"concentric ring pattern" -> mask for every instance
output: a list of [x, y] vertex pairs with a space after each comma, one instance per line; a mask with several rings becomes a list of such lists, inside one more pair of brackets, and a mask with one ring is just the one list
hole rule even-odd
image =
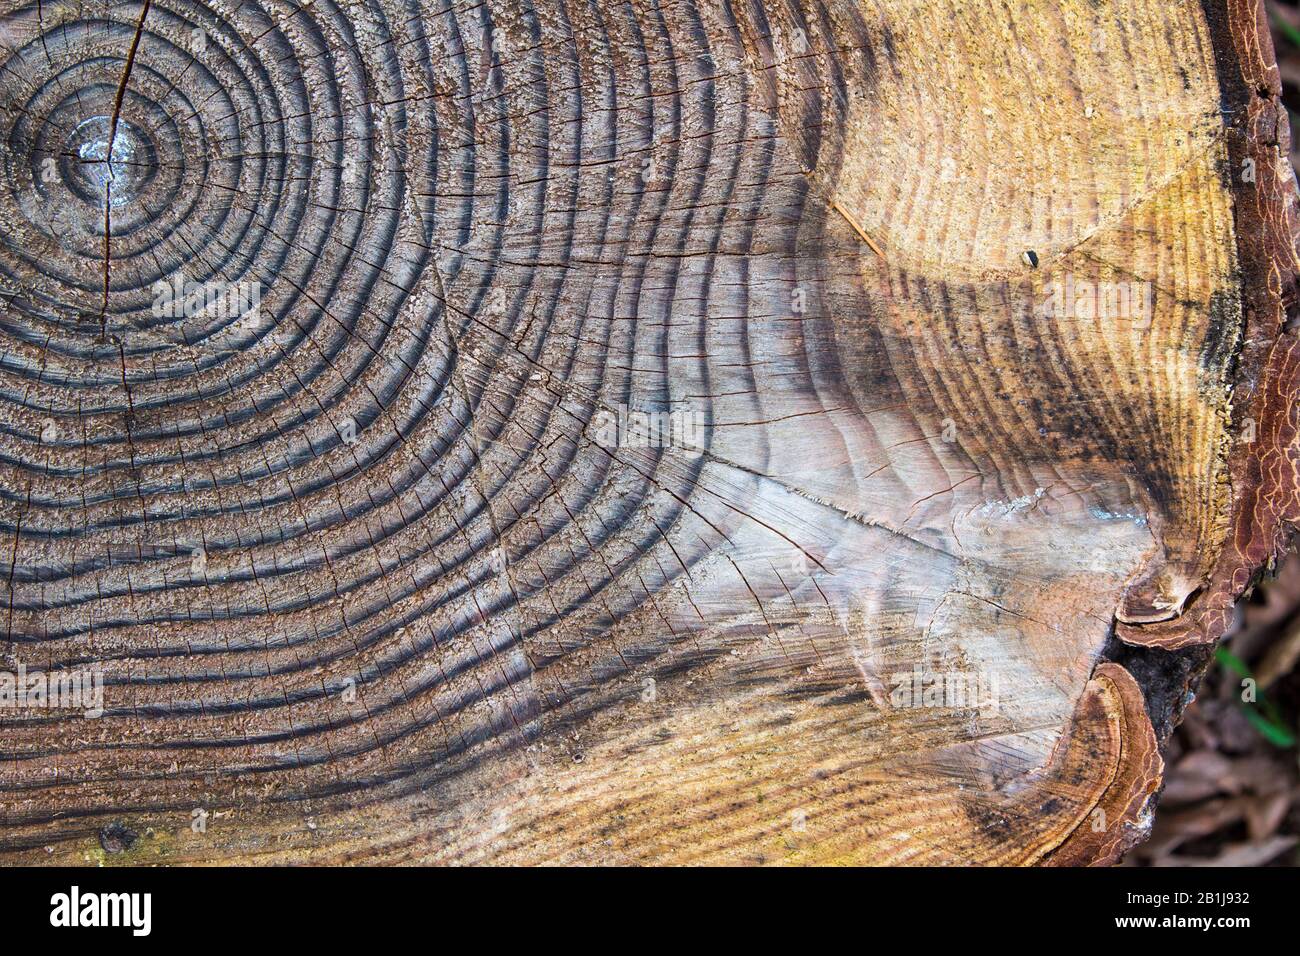
[[[0, 0], [0, 675], [26, 673], [102, 675], [102, 717], [51, 706], [0, 707], [0, 856], [78, 860], [126, 847], [133, 859], [526, 860], [675, 860], [1001, 858], [986, 833], [1016, 828], [1045, 843], [1119, 772], [1056, 747], [1083, 698], [1126, 581], [1192, 580], [1218, 517], [1218, 457], [1232, 322], [1210, 317], [1209, 296], [1227, 301], [1232, 238], [1224, 215], [1185, 214], [1180, 189], [1228, 206], [1215, 172], [1221, 131], [1205, 24], [1157, 3], [1052, 4], [954, 3], [918, 22], [912, 0], [637, 0], [95, 1]], [[1043, 318], [1051, 278], [1110, 282], [1113, 261], [1157, 289], [1147, 331]], [[922, 668], [985, 675], [1003, 666], [1001, 709], [905, 709], [890, 700], [895, 676]], [[1147, 93], [1091, 108], [1120, 86], [1092, 39], [1098, 29], [1150, 54], [1129, 78]], [[1069, 102], [994, 111], [1030, 66]], [[1024, 159], [1052, 142], [1058, 176]], [[1151, 168], [1134, 180], [1119, 160], [1138, 156]], [[1063, 135], [1087, 111], [1089, 136]]]
[[[690, 415], [701, 448], [711, 431], [709, 351], [743, 348], [744, 325], [721, 321], [755, 307], [747, 288], [773, 284], [746, 257], [794, 247], [806, 185], [788, 151], [816, 155], [815, 132], [773, 157], [781, 105], [748, 78], [746, 58], [775, 56], [761, 11], [570, 4], [487, 6], [408, 2], [6, 4], [3, 16], [4, 193], [0, 198], [3, 361], [0, 365], [4, 536], [14, 542], [5, 613], [10, 666], [104, 670], [104, 717], [41, 713], [7, 721], [0, 765], [7, 847], [25, 847], [96, 830], [109, 817], [319, 797], [456, 772], [491, 748], [535, 741], [547, 720], [577, 720], [619, 674], [665, 655], [690, 666], [690, 622], [620, 646], [608, 635], [639, 618], [741, 519], [715, 503], [691, 504], [705, 454], [667, 442], [634, 442], [612, 452], [591, 434], [595, 416], [633, 409]], [[790, 319], [788, 283], [761, 296], [786, 303], [776, 318]], [[762, 235], [753, 226], [760, 208], [781, 212]], [[113, 805], [106, 793], [126, 782], [131, 804]], [[837, 28], [823, 11], [799, 32]]]

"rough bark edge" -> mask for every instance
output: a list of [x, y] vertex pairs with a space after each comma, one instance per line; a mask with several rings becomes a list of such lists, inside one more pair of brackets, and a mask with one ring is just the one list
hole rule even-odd
[[1300, 478], [1296, 475], [1300, 448], [1300, 426], [1295, 407], [1300, 391], [1300, 333], [1287, 321], [1300, 311], [1297, 290], [1300, 193], [1289, 163], [1290, 131], [1263, 0], [1201, 0], [1214, 45], [1229, 166], [1221, 172], [1232, 198], [1243, 321], [1242, 343], [1233, 372], [1233, 418], [1230, 440], [1223, 448], [1232, 495], [1228, 535], [1210, 578], [1178, 618], [1146, 625], [1117, 620], [1116, 635], [1128, 645], [1172, 651], [1214, 645], [1229, 628], [1237, 601], [1282, 551], [1289, 533], [1300, 521]]
[[1222, 173], [1232, 199], [1243, 326], [1233, 377], [1232, 443], [1223, 448], [1231, 490], [1229, 533], [1209, 580], [1175, 619], [1151, 624], [1129, 623], [1116, 617], [1114, 635], [1075, 714], [1076, 723], [1096, 707], [1096, 682], [1103, 679], [1123, 700], [1125, 734], [1114, 778], [1097, 803], [1112, 818], [1102, 834], [1080, 825], [1043, 862], [1048, 865], [1110, 865], [1147, 838], [1163, 778], [1161, 754], [1207, 669], [1217, 643], [1229, 629], [1237, 602], [1281, 555], [1300, 524], [1300, 344], [1300, 258], [1300, 191], [1289, 161], [1290, 129], [1266, 11], [1261, 0], [1201, 0], [1213, 43], [1228, 161]]
[[[1108, 746], [1116, 755], [1110, 768], [1111, 781], [1099, 794], [1096, 803], [1086, 809], [1065, 839], [1039, 862], [1049, 866], [1106, 866], [1117, 862], [1125, 852], [1148, 836], [1156, 796], [1163, 780], [1163, 764], [1156, 735], [1146, 711], [1146, 701], [1137, 681], [1124, 666], [1104, 661], [1097, 669], [1077, 707], [1069, 739], [1075, 749], [1091, 735], [1079, 729], [1085, 723], [1108, 730]], [[1070, 763], [1088, 764], [1095, 751], [1071, 755]]]

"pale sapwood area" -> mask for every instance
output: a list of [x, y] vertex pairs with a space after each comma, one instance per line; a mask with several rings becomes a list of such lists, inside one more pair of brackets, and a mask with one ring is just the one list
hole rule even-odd
[[1296, 491], [1295, 182], [1267, 24], [1255, 0], [537, 0], [455, 5], [436, 0], [2, 2], [3, 182], [0, 204], [0, 520], [5, 671], [102, 675], [102, 717], [36, 703], [0, 710], [0, 861], [133, 863], [1109, 863], [1143, 837], [1161, 779], [1160, 753], [1238, 599], [1300, 516]]

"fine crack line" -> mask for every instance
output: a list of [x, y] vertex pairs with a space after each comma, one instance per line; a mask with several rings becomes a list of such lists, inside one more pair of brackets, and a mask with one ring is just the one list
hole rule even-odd
[[144, 23], [151, 6], [151, 0], [144, 0], [119, 84], [115, 96], [109, 131], [105, 188], [104, 231], [103, 251], [104, 261], [104, 282], [100, 318], [100, 339], [105, 339], [110, 289], [111, 267], [111, 224], [113, 165], [116, 135], [125, 94], [142, 35]]

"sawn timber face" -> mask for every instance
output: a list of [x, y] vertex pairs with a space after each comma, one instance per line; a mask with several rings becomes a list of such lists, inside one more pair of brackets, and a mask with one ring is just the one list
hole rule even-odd
[[[106, 30], [9, 2], [0, 17], [25, 58], [2, 81], [11, 195], [0, 199], [6, 359], [0, 367], [0, 529], [11, 544], [5, 669], [98, 669], [105, 678], [102, 718], [42, 708], [0, 713], [0, 856], [26, 862], [185, 863], [1109, 863], [1142, 834], [1161, 778], [1159, 747], [1185, 696], [1147, 676], [1196, 671], [1151, 662], [1127, 671], [1115, 640], [1200, 655], [1295, 516], [1295, 353], [1282, 321], [1294, 298], [1294, 182], [1280, 172], [1287, 134], [1262, 17], [1253, 3], [1074, 2], [489, 4], [465, 10], [380, 0], [282, 14], [253, 3], [220, 20], [204, 6], [105, 4]], [[108, 270], [93, 170], [41, 163], [96, 130], [66, 91], [103, 113], [123, 88], [119, 132], [139, 161], [116, 168]], [[259, 282], [261, 323], [156, 311], [156, 280]], [[121, 67], [139, 25], [139, 57], [124, 83]], [[1251, 417], [1256, 444], [1235, 441]]]

